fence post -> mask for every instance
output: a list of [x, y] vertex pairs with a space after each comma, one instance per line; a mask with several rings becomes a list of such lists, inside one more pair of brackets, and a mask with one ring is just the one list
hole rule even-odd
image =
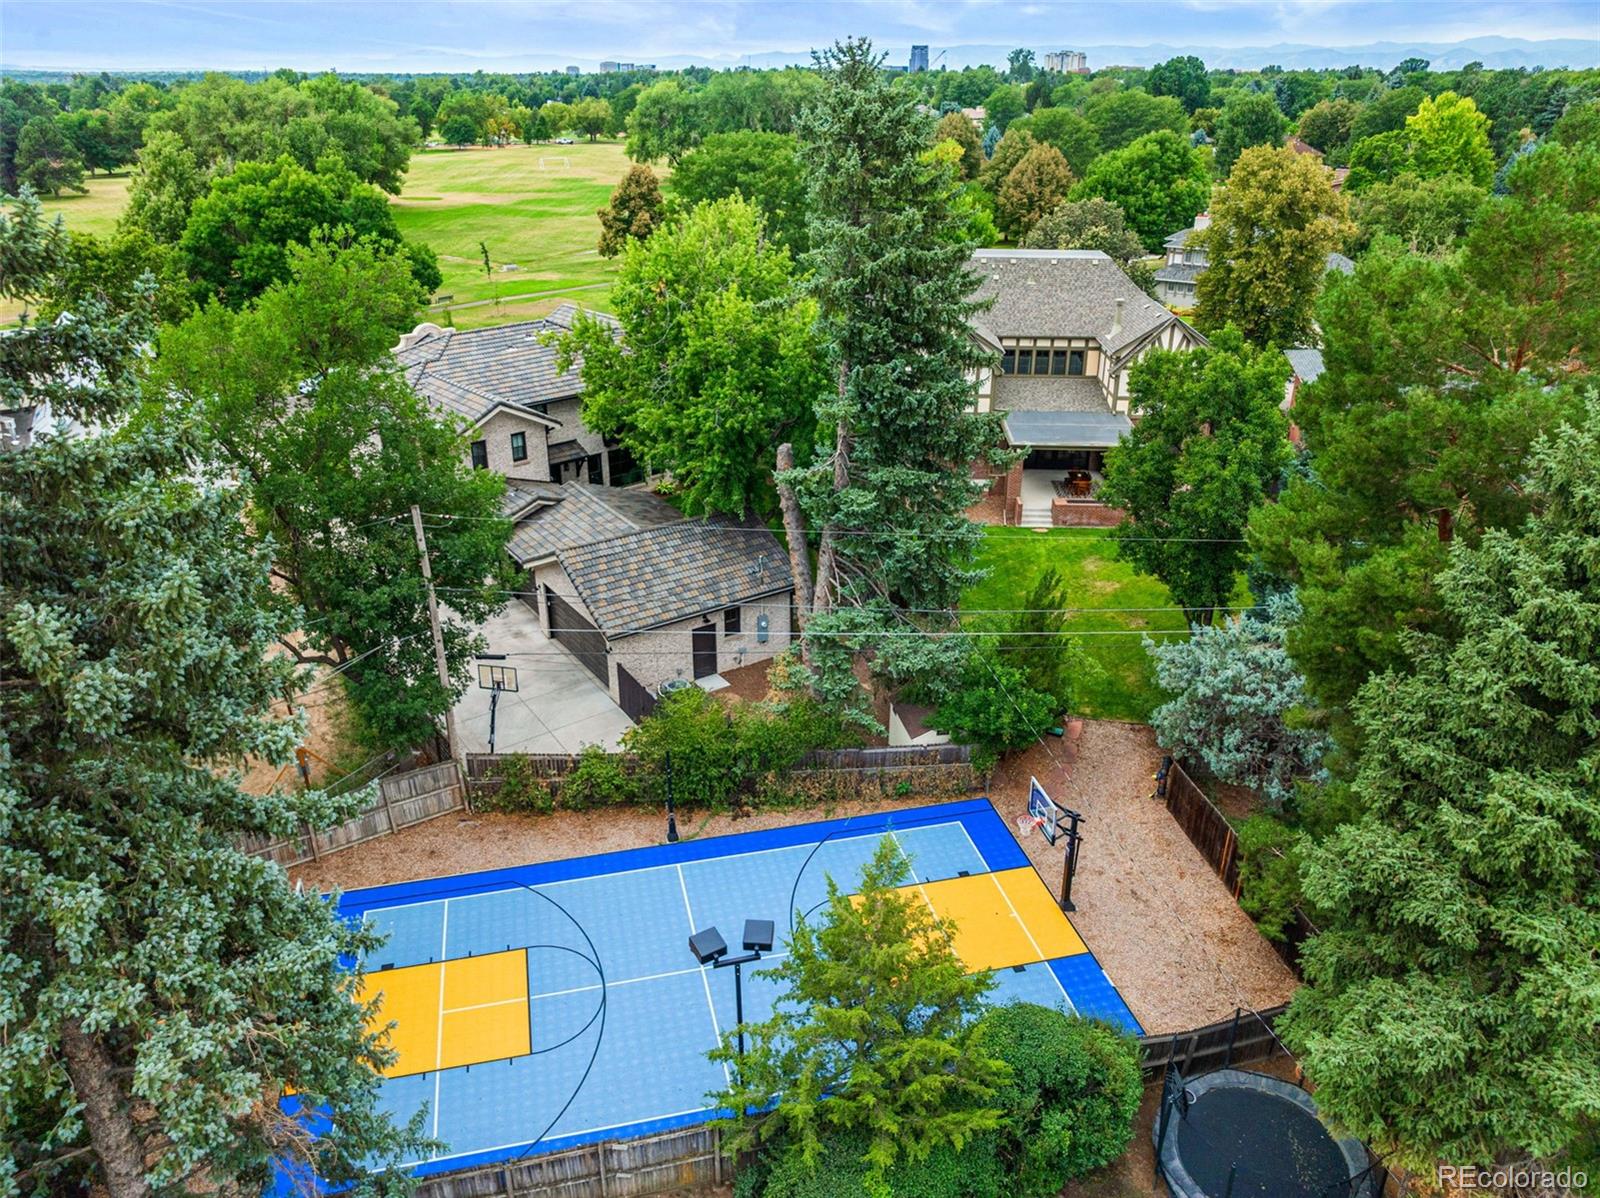
[[379, 780], [377, 785], [379, 800], [386, 816], [390, 834], [394, 833], [398, 830], [389, 797], [385, 788], [383, 780]]
[[1230, 1028], [1223, 1068], [1230, 1068], [1241, 1015], [1242, 1008], [1237, 1007]]
[[712, 1127], [713, 1176], [713, 1184], [722, 1185], [722, 1160], [720, 1127]]
[[317, 844], [316, 832], [308, 822], [302, 824], [312, 857], [312, 861], [319, 861], [321, 857]]
[[605, 1160], [605, 1145], [603, 1141], [595, 1146], [600, 1194], [600, 1198], [608, 1198], [607, 1170]]

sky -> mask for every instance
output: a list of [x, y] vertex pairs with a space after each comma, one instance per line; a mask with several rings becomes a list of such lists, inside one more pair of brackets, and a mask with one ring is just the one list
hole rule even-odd
[[1265, 46], [1281, 43], [1339, 46], [1385, 41], [1448, 42], [1479, 36], [1600, 39], [1600, 0], [1094, 0], [1088, 3], [1047, 0], [657, 0], [372, 0], [342, 4], [322, 0], [0, 0], [0, 62], [12, 67], [131, 70], [202, 68], [392, 71], [540, 70], [572, 63], [588, 67], [603, 59], [667, 64], [680, 55], [734, 66], [744, 55], [803, 51], [847, 34], [868, 35], [884, 51], [902, 52], [914, 42], [940, 47], [995, 44], [1043, 49], [1111, 45]]

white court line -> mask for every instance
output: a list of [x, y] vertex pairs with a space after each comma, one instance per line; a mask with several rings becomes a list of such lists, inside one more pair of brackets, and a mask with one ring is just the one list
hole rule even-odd
[[513, 1004], [524, 1004], [529, 1001], [528, 997], [517, 997], [444, 1009], [443, 1014], [457, 1013]]
[[[615, 981], [608, 981], [604, 987], [596, 983], [557, 991], [533, 994], [529, 998], [535, 1001], [627, 985], [689, 975], [696, 973], [704, 973], [704, 967], [695, 966], [680, 970], [670, 971]], [[788, 956], [785, 951], [763, 953], [762, 962], [779, 959]]]
[[[1035, 951], [1040, 954], [1042, 963], [1044, 963], [1046, 970], [1055, 982], [1062, 995], [1063, 1000], [1075, 1015], [1078, 1011], [1060, 978], [1042, 957], [1042, 951], [1036, 943], [1034, 943]], [[970, 834], [965, 828], [964, 824], [961, 824], [961, 829], [973, 850], [984, 863], [987, 871], [991, 877], [995, 877], [996, 871], [988, 868], [986, 860], [972, 839]], [[1041, 884], [1046, 886], [1046, 890], [1048, 894], [1048, 887], [1044, 882], [1042, 875], [1039, 875], [1036, 867], [1034, 867], [1030, 856], [1029, 861], [1029, 867], [1033, 869]], [[1034, 941], [1024, 922], [1023, 927], [1031, 942]], [[1006, 896], [1002, 886], [1001, 891], [1006, 898], [1008, 905], [1011, 905], [1008, 894]], [[1013, 905], [1012, 910], [1014, 915], [1017, 914]], [[1066, 918], [1064, 911], [1061, 917]], [[998, 880], [996, 878], [996, 885], [999, 886]], [[1072, 926], [1069, 919], [1069, 926]], [[1026, 851], [1023, 855], [1027, 856]], [[1020, 916], [1018, 916], [1020, 922]]]
[[441, 964], [439, 986], [439, 1011], [436, 1038], [436, 1054], [432, 1137], [437, 1138], [438, 1134], [440, 1111], [439, 1103], [442, 1072], [443, 1029], [445, 1009], [444, 999], [445, 981], [445, 965], [448, 930], [448, 900], [445, 900], [441, 916]]
[[[677, 868], [680, 874], [684, 865], [693, 866], [720, 861], [798, 850], [808, 850], [820, 844], [847, 843], [851, 841], [892, 833], [893, 829], [888, 827], [854, 835], [720, 855], [674, 864], [639, 867], [630, 869], [527, 884], [535, 888], [547, 888]], [[525, 887], [521, 882], [496, 889], [469, 894], [447, 896], [371, 907], [365, 912], [392, 911], [453, 901], [458, 902], [501, 895]], [[951, 824], [961, 825], [958, 819], [934, 824], [918, 825], [916, 829], [947, 827]]]
[[[709, 977], [705, 967], [701, 966], [700, 971], [712, 1024], [714, 1047], [721, 1047], [722, 1037], [709, 984]], [[683, 898], [691, 936], [696, 931], [694, 918], [681, 866], [675, 866]], [[722, 1066], [726, 1084], [731, 1085], [731, 1076], [725, 1061]]]

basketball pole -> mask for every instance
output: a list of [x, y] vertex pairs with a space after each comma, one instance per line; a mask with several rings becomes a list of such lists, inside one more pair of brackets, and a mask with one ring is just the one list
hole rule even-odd
[[668, 843], [676, 843], [679, 839], [675, 818], [675, 811], [672, 786], [672, 772], [670, 752], [665, 757], [666, 775], [667, 840]]
[[1067, 837], [1068, 841], [1063, 861], [1063, 875], [1060, 904], [1061, 911], [1070, 913], [1076, 910], [1071, 894], [1072, 882], [1075, 874], [1081, 837], [1079, 830], [1081, 815], [1070, 809], [1063, 809], [1068, 819]]

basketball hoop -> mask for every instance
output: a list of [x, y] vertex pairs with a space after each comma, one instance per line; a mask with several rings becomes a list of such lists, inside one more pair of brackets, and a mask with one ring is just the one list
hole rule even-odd
[[1043, 818], [1029, 814], [1025, 814], [1016, 818], [1015, 822], [1019, 839], [1025, 839], [1032, 835], [1034, 831], [1042, 826], [1044, 822]]

